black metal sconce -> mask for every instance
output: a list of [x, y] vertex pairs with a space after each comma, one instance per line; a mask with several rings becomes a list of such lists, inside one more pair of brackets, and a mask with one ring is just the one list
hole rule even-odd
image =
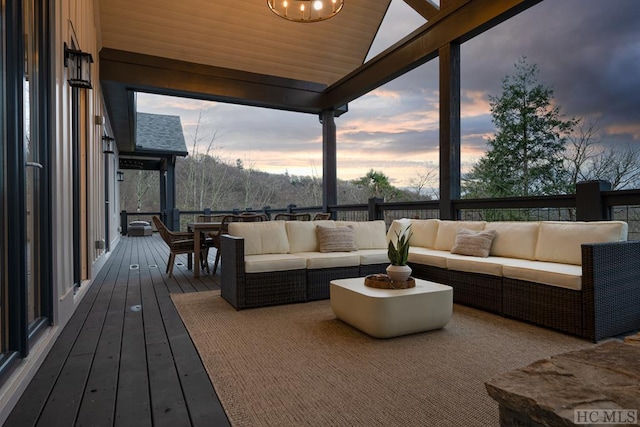
[[117, 181], [119, 182], [123, 182], [124, 180], [124, 172], [120, 171], [117, 171]]
[[112, 144], [115, 139], [106, 135], [102, 137], [103, 153], [106, 154], [114, 154]]
[[92, 54], [69, 48], [65, 42], [64, 45], [64, 64], [68, 69], [68, 82], [70, 86], [81, 88], [92, 89], [91, 76], [91, 63], [93, 63]]

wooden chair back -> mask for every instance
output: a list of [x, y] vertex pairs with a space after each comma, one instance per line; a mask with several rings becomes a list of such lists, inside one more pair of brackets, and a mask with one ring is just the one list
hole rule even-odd
[[316, 213], [313, 219], [314, 221], [317, 220], [330, 220], [331, 218], [331, 213]]
[[291, 221], [295, 220], [300, 221], [310, 221], [311, 219], [311, 214], [307, 213], [280, 213], [275, 215], [274, 220], [287, 220]]

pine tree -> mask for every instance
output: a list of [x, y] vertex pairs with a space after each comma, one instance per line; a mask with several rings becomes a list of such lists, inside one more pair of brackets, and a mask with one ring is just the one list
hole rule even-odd
[[508, 75], [502, 79], [502, 95], [489, 97], [493, 122], [496, 128], [495, 136], [487, 141], [489, 149], [464, 180], [467, 195], [471, 197], [504, 197], [564, 194], [567, 189], [562, 157], [568, 134], [576, 123], [574, 118], [563, 120], [559, 107], [553, 104], [553, 90], [538, 82], [538, 69], [536, 65], [529, 65], [523, 57], [515, 65], [515, 75]]

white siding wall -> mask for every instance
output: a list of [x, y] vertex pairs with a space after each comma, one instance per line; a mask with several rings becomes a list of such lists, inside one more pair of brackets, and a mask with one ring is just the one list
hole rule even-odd
[[[63, 0], [51, 2], [53, 16], [51, 49], [53, 53], [52, 75], [53, 121], [55, 139], [52, 143], [54, 150], [51, 166], [54, 173], [53, 186], [53, 253], [54, 323], [30, 350], [30, 354], [12, 373], [11, 377], [2, 383], [0, 390], [0, 426], [6, 418], [37, 370], [78, 305], [93, 279], [108, 257], [104, 249], [95, 249], [96, 240], [110, 240], [112, 250], [118, 242], [119, 213], [118, 186], [116, 181], [117, 155], [110, 155], [110, 196], [111, 206], [109, 215], [110, 227], [110, 236], [105, 236], [104, 215], [104, 155], [102, 151], [102, 125], [96, 124], [95, 116], [104, 116], [102, 96], [99, 81], [99, 43], [96, 26], [97, 0]], [[89, 278], [82, 284], [80, 293], [73, 295], [73, 242], [72, 238], [73, 208], [71, 121], [71, 90], [67, 84], [64, 63], [64, 42], [70, 45], [73, 29], [80, 49], [93, 55], [94, 61], [92, 72], [93, 89], [86, 91], [86, 122], [84, 126], [87, 136], [85, 156], [87, 172], [86, 187], [86, 232], [83, 245], [88, 256], [87, 274]]]

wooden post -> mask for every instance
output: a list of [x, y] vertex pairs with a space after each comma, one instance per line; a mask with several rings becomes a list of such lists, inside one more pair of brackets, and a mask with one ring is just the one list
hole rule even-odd
[[383, 213], [378, 204], [384, 202], [383, 198], [372, 197], [368, 199], [368, 217], [370, 221], [384, 219]]
[[334, 109], [321, 111], [320, 119], [322, 124], [323, 146], [323, 199], [323, 211], [329, 212], [329, 206], [337, 204], [337, 178], [336, 129], [334, 115]]
[[457, 219], [458, 215], [453, 206], [453, 200], [459, 199], [461, 194], [460, 184], [461, 180], [460, 173], [460, 44], [449, 43], [439, 49], [440, 83], [440, 194], [440, 219]]
[[126, 236], [128, 232], [128, 222], [127, 218], [128, 218], [127, 212], [126, 210], [122, 210], [120, 214], [121, 234], [121, 235]]
[[610, 182], [599, 180], [587, 181], [576, 183], [576, 220], [581, 221], [611, 220], [611, 212], [610, 208], [604, 205], [602, 197], [602, 192], [611, 190], [611, 186]]

